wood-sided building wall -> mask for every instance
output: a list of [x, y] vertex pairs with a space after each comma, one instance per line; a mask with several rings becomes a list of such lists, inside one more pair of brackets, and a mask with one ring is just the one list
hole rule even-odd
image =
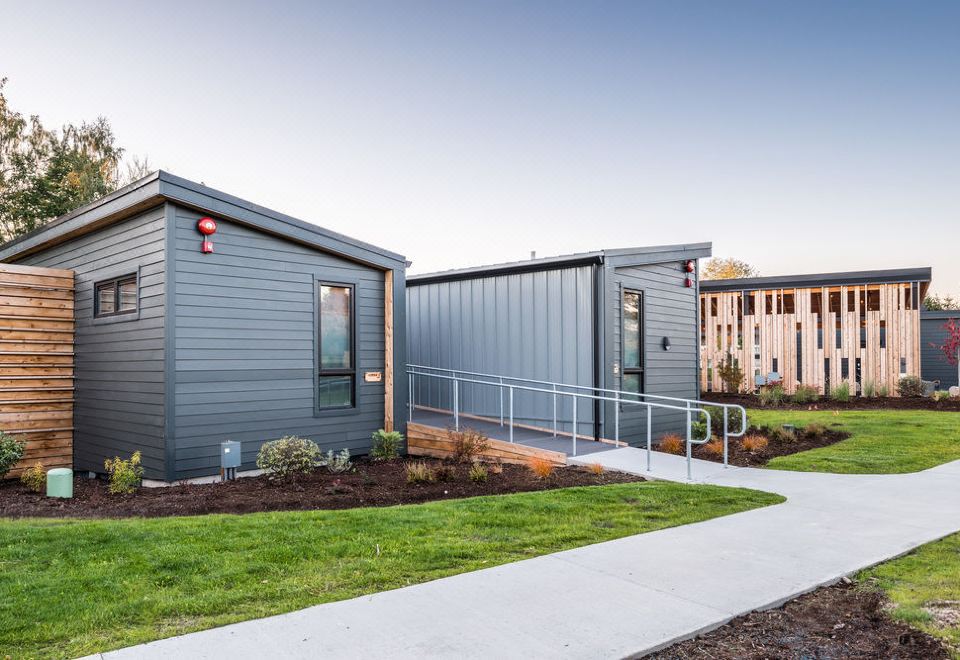
[[724, 391], [718, 368], [729, 354], [739, 362], [744, 372], [743, 390], [753, 391], [760, 379], [778, 373], [787, 392], [794, 393], [799, 384], [813, 386], [824, 395], [841, 382], [848, 382], [853, 395], [885, 390], [894, 396], [900, 377], [920, 375], [920, 304], [928, 283], [924, 281], [865, 283], [843, 285], [759, 287], [747, 280], [740, 280], [745, 286], [735, 289], [737, 280], [701, 283], [700, 334], [701, 349], [700, 382], [702, 391]]

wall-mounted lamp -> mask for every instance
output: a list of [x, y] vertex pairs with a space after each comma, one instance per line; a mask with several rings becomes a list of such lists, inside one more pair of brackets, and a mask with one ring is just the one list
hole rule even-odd
[[672, 350], [671, 349], [671, 341], [669, 337], [663, 337], [662, 340], [662, 346], [663, 350], [668, 351]]

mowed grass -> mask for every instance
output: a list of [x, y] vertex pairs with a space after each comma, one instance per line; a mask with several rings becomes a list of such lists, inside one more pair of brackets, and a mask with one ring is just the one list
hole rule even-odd
[[72, 657], [408, 585], [571, 548], [739, 512], [784, 501], [777, 495], [743, 489], [647, 482], [488, 497], [385, 508], [123, 520], [0, 520], [0, 657]]
[[942, 540], [922, 546], [912, 553], [864, 571], [857, 577], [862, 586], [882, 590], [895, 606], [889, 613], [895, 618], [945, 640], [951, 648], [954, 657], [960, 657], [960, 534], [955, 534]]
[[773, 409], [752, 409], [747, 412], [750, 424], [776, 426], [787, 423], [802, 426], [815, 421], [850, 433], [852, 437], [833, 445], [772, 459], [767, 467], [775, 469], [799, 471], [873, 474], [915, 472], [960, 458], [960, 413], [950, 412], [901, 410], [821, 411], [804, 411]]

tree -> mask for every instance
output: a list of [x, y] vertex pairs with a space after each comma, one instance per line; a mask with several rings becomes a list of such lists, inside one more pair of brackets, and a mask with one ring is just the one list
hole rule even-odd
[[943, 345], [939, 345], [931, 343], [932, 346], [942, 351], [946, 360], [950, 365], [957, 366], [958, 370], [958, 383], [960, 383], [960, 324], [954, 319], [949, 319], [943, 327], [946, 332], [946, 337]]
[[[36, 114], [27, 118], [11, 109], [3, 92], [7, 79], [0, 80], [0, 242], [5, 242], [29, 232], [54, 218], [113, 191], [125, 182], [120, 173], [120, 164], [124, 150], [117, 145], [109, 122], [103, 116], [91, 123], [67, 124], [59, 132], [46, 129]], [[147, 162], [136, 160], [128, 169], [128, 176], [141, 171]]]
[[725, 258], [715, 257], [708, 260], [702, 268], [700, 274], [700, 279], [705, 280], [712, 280], [746, 278], [759, 276], [759, 271], [753, 266], [743, 261], [732, 258]]
[[926, 296], [923, 302], [924, 308], [928, 310], [935, 311], [953, 310], [960, 309], [960, 300], [954, 298], [948, 295], [939, 296], [931, 294]]
[[744, 373], [737, 359], [733, 357], [731, 353], [727, 352], [725, 358], [718, 366], [718, 374], [721, 380], [724, 384], [725, 391], [729, 393], [739, 393], [742, 384], [744, 380]]

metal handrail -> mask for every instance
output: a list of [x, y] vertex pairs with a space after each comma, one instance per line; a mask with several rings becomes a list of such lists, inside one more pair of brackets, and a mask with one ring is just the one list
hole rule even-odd
[[[646, 406], [647, 410], [647, 471], [651, 470], [652, 418], [652, 409], [657, 408], [681, 411], [686, 413], [687, 423], [687, 478], [692, 479], [691, 462], [691, 444], [703, 444], [709, 440], [712, 419], [709, 411], [699, 408], [693, 408], [689, 404], [684, 407], [645, 401], [634, 401], [598, 395], [575, 392], [563, 392], [554, 387], [550, 389], [499, 382], [492, 382], [460, 377], [456, 372], [449, 376], [416, 370], [420, 367], [410, 366], [407, 371], [409, 379], [409, 394], [408, 398], [409, 418], [412, 422], [415, 405], [414, 377], [419, 376], [452, 381], [455, 430], [459, 431], [459, 382], [495, 387], [502, 391], [506, 387], [509, 395], [509, 442], [514, 443], [514, 425], [513, 394], [515, 390], [551, 394], [554, 398], [554, 411], [556, 411], [556, 397], [561, 396], [570, 396], [573, 403], [571, 437], [572, 435], [572, 455], [577, 456], [577, 400], [581, 398]], [[708, 431], [705, 438], [698, 440], [692, 438], [691, 427], [693, 411], [705, 417]], [[619, 448], [619, 423], [615, 443]], [[556, 412], [554, 412], [554, 435], [556, 435]], [[619, 420], [619, 405], [615, 410]]]
[[[614, 393], [620, 396], [631, 396], [673, 401], [689, 404], [718, 407], [723, 409], [723, 467], [728, 468], [728, 442], [730, 437], [742, 437], [748, 429], [746, 408], [742, 405], [707, 401], [703, 400], [633, 392], [608, 388], [603, 388], [549, 381], [454, 369], [412, 364], [408, 364], [408, 369], [423, 369], [495, 379], [501, 384], [506, 380], [539, 384], [551, 386], [600, 392]], [[732, 432], [729, 428], [729, 411], [732, 408], [740, 410], [741, 427], [738, 432]], [[503, 425], [503, 403], [501, 395], [500, 408], [500, 421]], [[711, 437], [709, 425], [705, 442]], [[616, 415], [615, 424], [619, 427], [619, 415]]]

